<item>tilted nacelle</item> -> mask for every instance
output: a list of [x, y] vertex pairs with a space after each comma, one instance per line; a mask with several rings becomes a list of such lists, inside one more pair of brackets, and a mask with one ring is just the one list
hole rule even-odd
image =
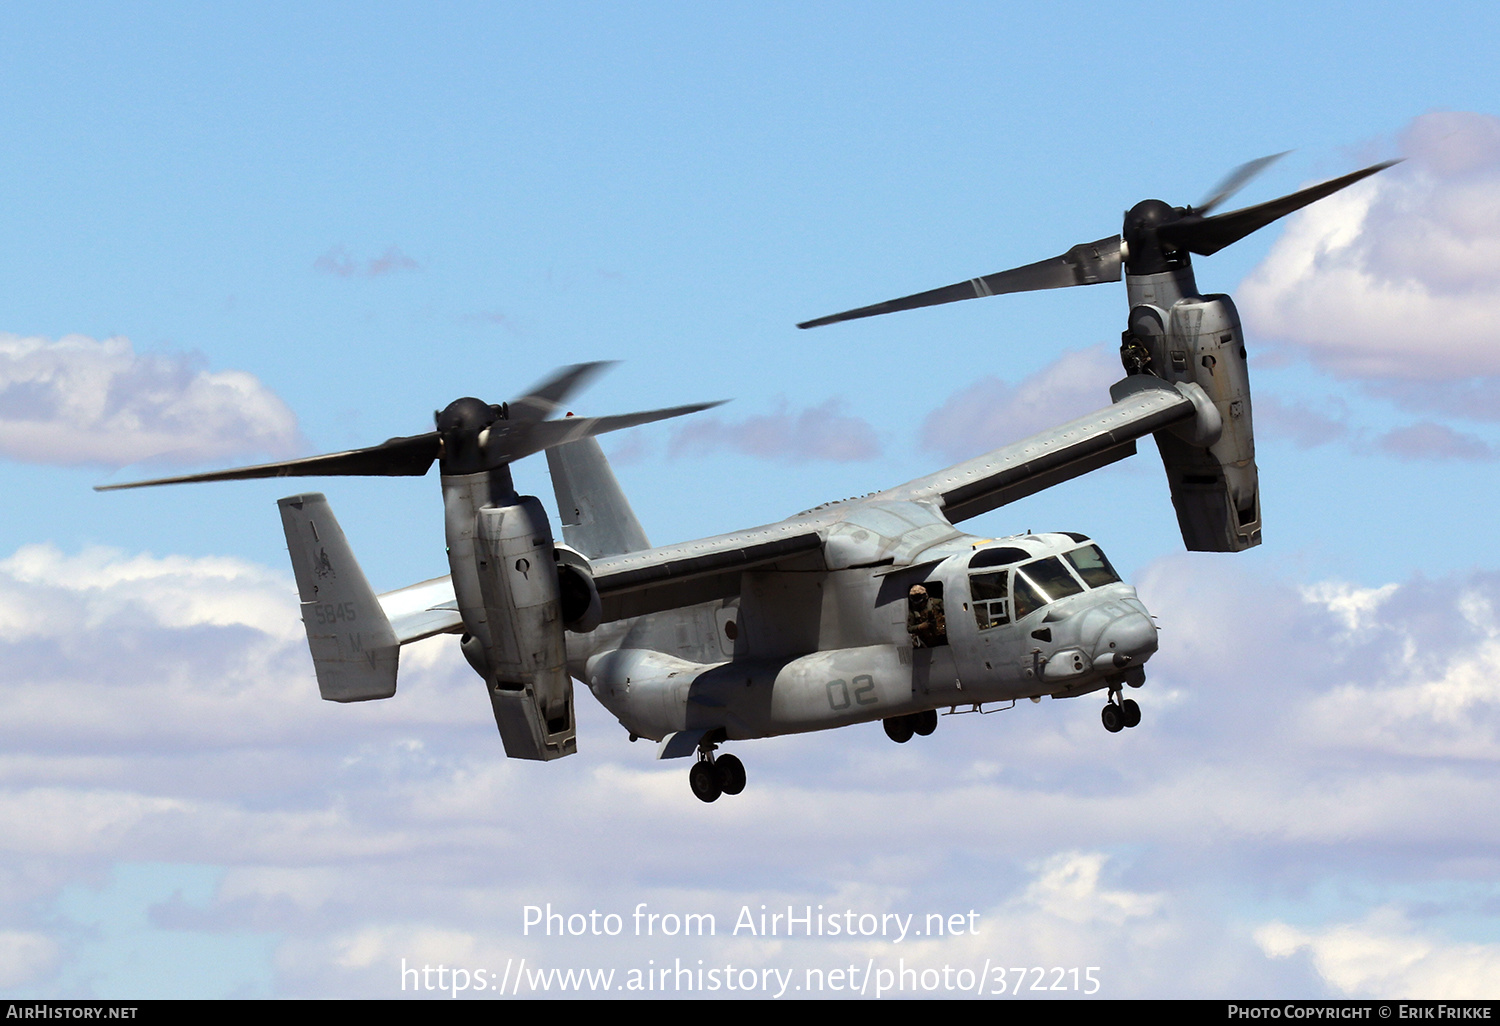
[[[1155, 434], [1186, 548], [1197, 551], [1239, 551], [1260, 543], [1261, 522], [1246, 349], [1237, 312], [1229, 296], [1195, 296], [1191, 269], [1129, 278], [1132, 306], [1124, 349], [1128, 362], [1132, 346], [1144, 351], [1149, 371], [1167, 382], [1196, 384], [1207, 401], [1199, 416], [1181, 427]], [[1129, 377], [1111, 392], [1118, 401], [1117, 390], [1131, 382]]]
[[484, 505], [488, 481], [465, 478], [445, 478], [450, 568], [465, 632], [461, 648], [473, 668], [485, 678], [498, 728], [508, 756], [544, 761], [576, 752], [572, 681], [567, 672], [562, 592], [550, 526], [540, 502], [533, 496], [517, 496], [511, 505]]

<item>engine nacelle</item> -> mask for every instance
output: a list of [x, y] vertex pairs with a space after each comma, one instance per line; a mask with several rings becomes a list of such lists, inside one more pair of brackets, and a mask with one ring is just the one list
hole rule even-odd
[[[1167, 382], [1196, 384], [1214, 410], [1204, 409], [1191, 425], [1155, 434], [1186, 548], [1198, 551], [1238, 551], [1259, 544], [1262, 535], [1246, 350], [1237, 311], [1228, 296], [1188, 296], [1175, 300], [1168, 311], [1146, 302], [1131, 310], [1129, 333], [1150, 352], [1150, 370]], [[1215, 412], [1220, 425], [1212, 431]]]
[[465, 657], [485, 680], [507, 756], [544, 761], [576, 752], [572, 683], [568, 675], [559, 583], [549, 522], [538, 499], [514, 494], [507, 467], [495, 471], [443, 477], [446, 530], [451, 579], [465, 631], [462, 647]]
[[475, 525], [475, 554], [488, 634], [484, 647], [492, 704], [508, 757], [550, 760], [576, 751], [572, 685], [567, 669], [559, 579], [548, 520], [539, 500], [525, 495], [514, 505], [479, 509]]

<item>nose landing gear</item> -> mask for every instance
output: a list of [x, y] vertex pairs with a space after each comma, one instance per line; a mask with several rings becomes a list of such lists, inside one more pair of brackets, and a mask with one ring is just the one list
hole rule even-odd
[[1139, 705], [1132, 699], [1121, 699], [1119, 689], [1115, 688], [1110, 690], [1110, 698], [1100, 714], [1103, 725], [1108, 732], [1115, 733], [1125, 728], [1132, 728], [1140, 724], [1141, 714]]
[[715, 759], [713, 752], [718, 745], [711, 744], [698, 749], [698, 760], [689, 771], [689, 783], [693, 794], [703, 802], [714, 802], [723, 794], [736, 795], [742, 792], [746, 785], [746, 772], [741, 760], [729, 753]]

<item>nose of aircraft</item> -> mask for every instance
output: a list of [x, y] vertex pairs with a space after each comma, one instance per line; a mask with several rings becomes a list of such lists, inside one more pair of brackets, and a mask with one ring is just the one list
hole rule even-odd
[[1132, 611], [1110, 622], [1101, 635], [1095, 655], [1095, 664], [1112, 662], [1119, 669], [1143, 663], [1158, 647], [1157, 630], [1150, 617], [1141, 612]]

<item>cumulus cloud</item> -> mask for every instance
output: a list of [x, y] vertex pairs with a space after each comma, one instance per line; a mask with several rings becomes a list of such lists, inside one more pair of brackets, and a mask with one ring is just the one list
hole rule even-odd
[[241, 371], [209, 371], [193, 356], [136, 353], [128, 339], [116, 338], [99, 341], [75, 334], [56, 340], [0, 334], [0, 454], [23, 462], [117, 467], [148, 459], [190, 464], [258, 454], [276, 457], [294, 454], [302, 445], [295, 416], [284, 402], [252, 375]]
[[[1141, 575], [1141, 594], [1162, 624], [1161, 650], [1149, 665], [1140, 728], [1109, 736], [1098, 723], [1099, 697], [1021, 705], [998, 716], [945, 715], [935, 736], [893, 746], [877, 725], [733, 745], [750, 770], [747, 793], [705, 807], [688, 793], [684, 761], [659, 763], [581, 692], [579, 755], [547, 765], [504, 760], [485, 691], [448, 637], [407, 648], [395, 699], [346, 707], [318, 700], [289, 574], [236, 560], [149, 556], [32, 546], [0, 562], [0, 950], [5, 995], [87, 995], [129, 976], [88, 975], [102, 943], [173, 952], [178, 980], [195, 968], [223, 994], [399, 996], [402, 961], [500, 973], [524, 956], [533, 970], [586, 965], [623, 971], [683, 963], [797, 971], [867, 965], [979, 971], [988, 957], [1009, 965], [1098, 966], [1103, 996], [1337, 996], [1385, 987], [1378, 977], [1337, 968], [1328, 940], [1353, 922], [1418, 967], [1464, 947], [1429, 924], [1420, 930], [1299, 901], [1286, 882], [1340, 892], [1351, 876], [1398, 915], [1451, 903], [1455, 853], [1472, 873], [1487, 874], [1500, 826], [1472, 811], [1492, 804], [1500, 745], [1500, 574], [1362, 587], [1327, 580], [1296, 587], [1211, 556], [1174, 556]], [[773, 937], [733, 929], [742, 910], [786, 909], [962, 918], [976, 928], [941, 936]], [[628, 932], [618, 937], [524, 933], [525, 905], [620, 914]], [[634, 936], [630, 916], [642, 902], [651, 913], [713, 913], [713, 937]], [[1458, 996], [1463, 983], [1409, 971], [1412, 996]], [[223, 951], [268, 952], [223, 971]]]
[[609, 461], [614, 465], [627, 465], [642, 462], [653, 450], [647, 435], [637, 429], [622, 432], [617, 436], [619, 440], [608, 454]]
[[[1482, 577], [1456, 586], [1413, 585], [1403, 589], [1335, 589], [1328, 586], [1304, 593], [1310, 602], [1321, 603], [1351, 624], [1350, 635], [1362, 637], [1362, 648], [1384, 653], [1381, 672], [1363, 680], [1343, 680], [1308, 701], [1300, 729], [1309, 735], [1336, 738], [1339, 745], [1376, 751], [1436, 757], [1500, 760], [1500, 621], [1496, 615], [1497, 591], [1494, 580]], [[1431, 615], [1434, 603], [1446, 616], [1455, 644], [1431, 652], [1420, 642], [1425, 622], [1409, 622], [1414, 604], [1425, 604], [1424, 614]]]
[[1356, 453], [1385, 455], [1407, 462], [1435, 461], [1490, 462], [1500, 456], [1496, 446], [1483, 438], [1431, 420], [1422, 420], [1376, 434], [1366, 428], [1352, 426], [1344, 403], [1330, 403], [1337, 416], [1330, 416], [1322, 410], [1301, 402], [1283, 400], [1272, 394], [1263, 394], [1255, 396], [1254, 411], [1257, 436], [1264, 439], [1287, 439], [1299, 448], [1308, 449], [1334, 443]]
[[928, 415], [921, 429], [921, 445], [956, 461], [980, 454], [1109, 405], [1108, 387], [1124, 375], [1117, 358], [1110, 346], [1102, 344], [1082, 350], [1069, 352], [1041, 370], [1013, 385], [990, 375], [951, 395], [942, 406]]
[[1282, 400], [1273, 394], [1262, 392], [1253, 395], [1253, 415], [1257, 437], [1281, 437], [1289, 439], [1300, 448], [1312, 448], [1348, 438], [1350, 430], [1342, 404], [1334, 404], [1338, 409], [1339, 416], [1329, 416], [1321, 410], [1300, 402]]
[[380, 256], [363, 260], [355, 257], [345, 246], [340, 245], [332, 248], [317, 258], [313, 267], [321, 273], [344, 278], [354, 277], [373, 278], [401, 271], [419, 270], [419, 264], [394, 245], [387, 248]]
[[1493, 446], [1473, 434], [1457, 431], [1447, 426], [1430, 421], [1423, 421], [1387, 432], [1377, 439], [1376, 445], [1379, 450], [1405, 460], [1450, 460], [1483, 461], [1495, 460], [1497, 454]]
[[1397, 584], [1387, 584], [1377, 588], [1360, 588], [1341, 581], [1323, 581], [1300, 589], [1303, 599], [1307, 602], [1321, 606], [1339, 618], [1350, 633], [1357, 633], [1373, 624], [1381, 606], [1397, 591]]
[[[1401, 135], [1400, 146], [1408, 161], [1312, 205], [1293, 217], [1264, 262], [1240, 286], [1236, 300], [1252, 333], [1283, 341], [1338, 374], [1358, 378], [1432, 382], [1500, 374], [1500, 119], [1478, 113], [1438, 112], [1416, 118]], [[1421, 389], [1407, 388], [1408, 396], [1419, 401]]]
[[675, 430], [668, 447], [669, 456], [694, 456], [723, 451], [732, 451], [764, 459], [798, 463], [810, 461], [850, 462], [872, 459], [881, 453], [880, 441], [873, 427], [863, 419], [844, 413], [840, 400], [832, 399], [820, 405], [794, 412], [783, 400], [775, 413], [765, 416], [753, 416], [737, 422], [710, 416], [697, 416]]
[[1257, 929], [1254, 937], [1269, 957], [1283, 959], [1303, 955], [1310, 958], [1319, 975], [1345, 996], [1384, 998], [1437, 995], [1456, 1000], [1492, 1000], [1500, 974], [1500, 944], [1458, 943], [1424, 935], [1399, 909], [1381, 907], [1360, 921], [1303, 931], [1278, 921]]
[[1484, 422], [1500, 421], [1500, 376], [1478, 375], [1466, 379], [1446, 381], [1406, 380], [1389, 379], [1363, 382], [1364, 390], [1370, 394], [1390, 401], [1404, 409]]
[[51, 939], [42, 934], [11, 931], [0, 931], [0, 988], [10, 988], [23, 984], [53, 968], [59, 953], [59, 946]]

